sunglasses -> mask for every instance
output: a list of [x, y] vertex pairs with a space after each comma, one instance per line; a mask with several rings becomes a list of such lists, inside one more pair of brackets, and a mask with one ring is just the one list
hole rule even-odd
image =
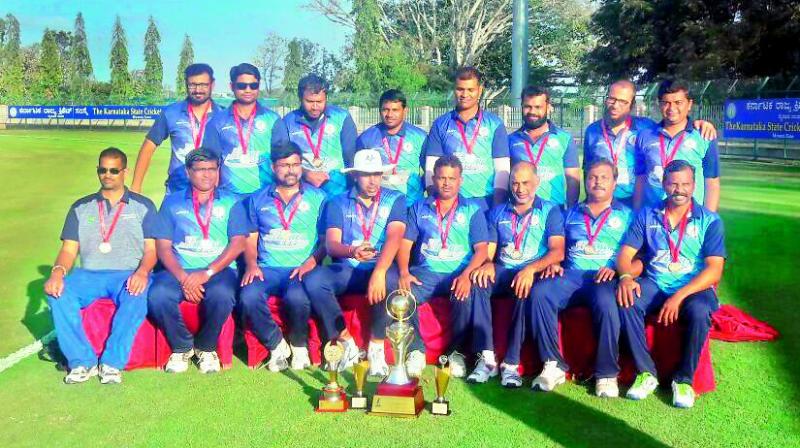
[[259, 86], [259, 82], [248, 83], [240, 82], [236, 82], [234, 85], [237, 91], [238, 90], [245, 90], [249, 87], [252, 90], [258, 90]]
[[113, 175], [117, 175], [121, 173], [123, 169], [113, 168], [98, 167], [96, 171], [98, 175], [102, 175], [107, 173], [107, 172]]

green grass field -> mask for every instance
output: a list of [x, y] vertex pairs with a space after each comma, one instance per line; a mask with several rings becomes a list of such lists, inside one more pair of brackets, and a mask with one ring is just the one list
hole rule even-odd
[[[780, 329], [783, 338], [770, 344], [712, 342], [712, 354], [719, 390], [701, 397], [693, 411], [672, 409], [668, 391], [644, 402], [596, 400], [589, 385], [570, 383], [551, 394], [532, 393], [526, 388], [508, 391], [495, 383], [474, 387], [454, 380], [449, 392], [453, 416], [438, 419], [426, 413], [417, 420], [377, 418], [356, 413], [316, 415], [311, 404], [325, 378], [320, 371], [278, 375], [249, 370], [238, 358], [233, 369], [220, 375], [202, 376], [194, 370], [178, 377], [151, 370], [128, 372], [121, 387], [100, 386], [99, 382], [67, 387], [55, 365], [34, 355], [0, 374], [0, 447], [35, 446], [256, 446], [514, 446], [775, 447], [800, 446], [800, 280], [797, 269], [800, 256], [800, 168], [765, 163], [724, 162], [722, 212], [726, 225], [729, 262], [720, 291], [723, 302], [734, 304]], [[112, 144], [128, 152], [132, 165], [144, 132], [34, 131], [0, 131], [0, 191], [4, 191], [0, 205], [0, 359], [48, 333], [52, 327], [41, 286], [60, 244], [58, 237], [66, 211], [73, 200], [98, 188], [94, 170], [97, 152]], [[168, 149], [162, 149], [149, 173], [145, 193], [160, 203]], [[433, 396], [433, 385], [424, 386], [427, 399]]]

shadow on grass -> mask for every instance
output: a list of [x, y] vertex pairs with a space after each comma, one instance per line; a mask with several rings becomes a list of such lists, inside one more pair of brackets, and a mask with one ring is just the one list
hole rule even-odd
[[27, 297], [28, 301], [21, 322], [28, 330], [34, 338], [38, 340], [51, 331], [53, 327], [49, 309], [46, 305], [47, 301], [44, 291], [44, 285], [46, 280], [50, 274], [50, 267], [43, 265], [37, 267], [37, 277], [27, 285]]

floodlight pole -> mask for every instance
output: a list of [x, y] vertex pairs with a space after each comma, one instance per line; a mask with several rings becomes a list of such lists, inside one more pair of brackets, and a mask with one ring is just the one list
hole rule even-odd
[[512, 8], [513, 15], [512, 22], [512, 79], [511, 90], [513, 105], [520, 105], [521, 93], [527, 82], [528, 74], [528, 34], [527, 30], [528, 20], [528, 2], [525, 0], [514, 0]]

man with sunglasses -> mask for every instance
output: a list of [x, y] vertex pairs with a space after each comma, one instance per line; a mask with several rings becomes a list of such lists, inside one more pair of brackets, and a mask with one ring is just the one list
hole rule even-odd
[[[101, 383], [105, 384], [122, 382], [121, 371], [127, 363], [135, 336], [148, 311], [146, 300], [150, 273], [156, 263], [155, 233], [156, 210], [152, 201], [125, 188], [124, 181], [127, 170], [127, 156], [118, 148], [107, 148], [100, 153], [97, 173], [101, 186], [99, 191], [76, 201], [69, 210], [61, 235], [62, 245], [44, 288], [51, 311], [59, 345], [70, 370], [64, 379], [67, 384], [81, 383], [99, 374]], [[109, 297], [115, 302], [116, 309], [109, 337], [99, 361], [84, 331], [80, 311], [101, 297]], [[72, 269], [79, 255], [82, 266]]]
[[201, 63], [188, 65], [184, 72], [187, 95], [186, 99], [166, 106], [154, 123], [144, 140], [138, 154], [130, 191], [140, 192], [155, 149], [169, 136], [171, 145], [171, 153], [167, 179], [165, 183], [167, 194], [187, 188], [189, 184], [184, 167], [184, 160], [189, 151], [202, 146], [206, 138], [206, 130], [211, 119], [223, 109], [211, 99], [214, 83], [214, 71], [209, 65]]
[[[636, 177], [634, 173], [636, 139], [641, 131], [657, 127], [656, 123], [651, 118], [632, 115], [635, 106], [636, 88], [630, 80], [619, 80], [609, 86], [605, 97], [603, 118], [591, 124], [585, 131], [583, 147], [584, 155], [583, 164], [584, 170], [596, 160], [605, 159], [612, 161], [618, 169], [619, 175], [615, 192], [615, 198], [632, 207]], [[693, 126], [698, 129], [705, 140], [715, 140], [716, 130], [712, 123], [696, 119]]]
[[[185, 166], [191, 187], [167, 196], [160, 207], [155, 235], [158, 257], [165, 269], [155, 274], [148, 298], [149, 313], [164, 332], [173, 352], [165, 368], [167, 372], [176, 373], [185, 372], [193, 356], [197, 355], [199, 371], [203, 373], [219, 372], [221, 365], [216, 351], [218, 337], [234, 306], [238, 282], [235, 261], [244, 249], [249, 227], [244, 207], [233, 194], [217, 188], [220, 162], [218, 155], [202, 146], [186, 155]], [[184, 300], [201, 305], [201, 328], [195, 337], [187, 329], [178, 305]]]
[[288, 129], [289, 139], [302, 149], [303, 155], [304, 180], [314, 186], [322, 189], [330, 196], [346, 192], [347, 180], [341, 169], [352, 165], [356, 145], [357, 133], [356, 126], [352, 118], [346, 110], [327, 103], [327, 95], [329, 88], [328, 82], [313, 73], [299, 79], [297, 92], [300, 103], [300, 107], [286, 115], [283, 120]]
[[220, 176], [220, 187], [240, 197], [250, 194], [274, 182], [270, 159], [270, 148], [288, 140], [288, 133], [284, 123], [277, 113], [261, 105], [258, 101], [261, 75], [257, 67], [247, 63], [243, 63], [230, 68], [230, 84], [235, 100], [228, 109], [218, 114], [209, 126], [206, 146], [219, 154], [222, 160]]

